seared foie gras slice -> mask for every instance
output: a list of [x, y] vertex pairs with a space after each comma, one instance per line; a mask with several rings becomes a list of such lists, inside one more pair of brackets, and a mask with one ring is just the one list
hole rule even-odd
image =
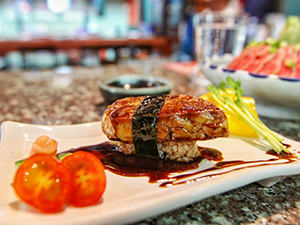
[[[158, 115], [157, 132], [157, 136], [156, 138], [158, 143], [173, 141], [182, 141], [205, 140], [220, 137], [224, 137], [229, 136], [227, 120], [223, 111], [216, 106], [198, 97], [183, 95], [168, 95], [165, 99], [164, 103]], [[120, 141], [126, 143], [133, 143], [132, 128], [132, 120], [134, 113], [145, 97], [130, 97], [118, 100], [108, 107], [104, 114], [102, 126], [103, 131], [110, 140]]]

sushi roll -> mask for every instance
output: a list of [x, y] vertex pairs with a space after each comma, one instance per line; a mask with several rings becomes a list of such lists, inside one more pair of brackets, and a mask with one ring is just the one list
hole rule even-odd
[[190, 162], [199, 157], [201, 153], [196, 143], [199, 140], [205, 140], [220, 137], [224, 137], [229, 136], [227, 119], [223, 111], [216, 106], [201, 98], [185, 95], [166, 95], [164, 96], [130, 97], [118, 100], [108, 107], [104, 114], [102, 124], [102, 130], [113, 143], [118, 146], [119, 150], [126, 155], [135, 154], [142, 157], [158, 158], [183, 162]]

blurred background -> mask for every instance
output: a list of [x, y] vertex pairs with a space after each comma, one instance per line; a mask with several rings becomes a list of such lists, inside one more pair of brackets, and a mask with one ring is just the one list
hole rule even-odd
[[[268, 127], [277, 133], [300, 142], [300, 0], [0, 0], [0, 128], [3, 121], [11, 121], [42, 125], [56, 125], [79, 124], [99, 121], [110, 103], [119, 98], [138, 95], [181, 94], [213, 99], [208, 92], [209, 83], [216, 85], [228, 76], [240, 80], [245, 91], [246, 101]], [[238, 224], [252, 222], [277, 224], [284, 220], [288, 224], [300, 224], [300, 197], [299, 193], [300, 179], [299, 175], [289, 182], [283, 181], [273, 189], [260, 188], [255, 183], [250, 188], [242, 187], [235, 192], [211, 198], [196, 205], [188, 205], [184, 211], [177, 211], [147, 220], [140, 224], [163, 224], [170, 221], [174, 224], [191, 223], [196, 221], [202, 224], [215, 224], [219, 221], [230, 224]], [[245, 127], [238, 118], [230, 115], [232, 127], [237, 131], [233, 135], [253, 137], [250, 128]], [[90, 140], [98, 140], [88, 134], [83, 135], [72, 132], [66, 136], [70, 144], [79, 137], [86, 137]], [[38, 129], [32, 134], [24, 128], [26, 144], [30, 135], [37, 135]], [[12, 134], [5, 129], [0, 129], [0, 138]], [[19, 203], [15, 201], [8, 207], [17, 212]], [[25, 156], [26, 148], [13, 150], [13, 154], [21, 153]], [[226, 66], [232, 63], [243, 67], [230, 68]], [[202, 214], [204, 208], [209, 214]], [[253, 47], [242, 50], [249, 45]], [[234, 144], [233, 149], [239, 150]]]
[[[0, 69], [4, 70], [29, 69], [47, 69], [67, 65], [78, 65], [86, 67], [97, 67], [109, 63], [132, 62], [132, 60], [146, 59], [160, 56], [170, 58], [174, 61], [194, 61], [205, 55], [231, 53], [237, 55], [247, 43], [253, 40], [260, 41], [269, 36], [276, 37], [284, 25], [286, 15], [300, 15], [300, 0], [294, 0], [142, 0], [1, 0], [0, 5]], [[207, 36], [214, 38], [213, 42], [218, 41], [225, 35], [226, 45], [223, 49], [220, 42], [217, 50], [207, 44], [205, 49], [200, 46]], [[197, 25], [213, 21], [221, 19], [215, 17], [215, 12], [223, 16], [221, 28], [214, 25], [202, 26], [197, 31]], [[231, 42], [236, 44], [238, 46], [230, 46]]]

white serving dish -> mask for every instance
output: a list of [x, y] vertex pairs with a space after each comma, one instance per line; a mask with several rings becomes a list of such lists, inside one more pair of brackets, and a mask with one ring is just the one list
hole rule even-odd
[[[14, 162], [28, 157], [31, 145], [37, 136], [47, 135], [57, 140], [59, 145], [59, 152], [72, 148], [100, 143], [107, 140], [101, 130], [100, 122], [81, 124], [77, 125], [55, 126], [33, 125], [11, 122], [4, 122], [1, 127], [0, 160], [0, 225], [21, 225], [25, 224], [38, 225], [72, 225], [109, 224], [125, 224], [134, 222], [175, 209], [211, 196], [224, 192], [258, 181], [274, 177], [300, 174], [300, 160], [285, 164], [275, 164], [271, 161], [258, 167], [245, 168], [250, 164], [237, 166], [238, 170], [225, 169], [217, 171], [221, 173], [230, 170], [228, 173], [202, 178], [197, 181], [172, 187], [162, 188], [156, 183], [148, 183], [147, 177], [124, 177], [106, 171], [107, 179], [107, 187], [101, 202], [95, 206], [83, 208], [76, 208], [68, 207], [64, 212], [55, 214], [42, 214], [35, 211], [21, 202], [15, 195], [11, 185], [15, 171]], [[265, 160], [276, 157], [266, 154], [265, 150], [270, 149], [265, 143], [255, 139], [243, 139], [236, 137], [231, 137], [199, 142], [203, 146], [213, 147], [222, 151], [224, 160], [228, 161], [235, 160]], [[292, 150], [299, 156], [300, 143], [285, 138], [284, 142], [292, 145]], [[200, 171], [212, 166], [214, 162], [206, 161], [198, 166]], [[262, 163], [254, 163], [250, 165], [257, 165]], [[284, 162], [284, 159], [276, 162]]]
[[254, 97], [257, 103], [257, 110], [260, 115], [273, 118], [286, 119], [300, 119], [300, 79], [294, 78], [286, 78], [275, 75], [262, 75], [240, 70], [229, 70], [225, 68], [233, 59], [233, 55], [226, 55], [219, 57], [207, 58], [201, 68], [203, 73], [206, 78], [216, 85], [222, 80], [224, 80], [228, 75], [236, 79], [240, 79], [243, 87], [245, 91], [245, 95]]

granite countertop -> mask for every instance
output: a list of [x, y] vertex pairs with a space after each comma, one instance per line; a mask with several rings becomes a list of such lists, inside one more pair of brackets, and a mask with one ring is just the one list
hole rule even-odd
[[[36, 124], [70, 124], [99, 121], [106, 106], [103, 98], [98, 90], [97, 83], [103, 78], [128, 73], [144, 73], [143, 68], [137, 66], [136, 67], [121, 66], [108, 66], [93, 69], [73, 68], [70, 74], [58, 74], [53, 71], [5, 72], [0, 72], [0, 123], [6, 120], [10, 120]], [[300, 224], [300, 175], [296, 176], [290, 176], [270, 187], [264, 187], [256, 183], [214, 196], [167, 213], [138, 222], [139, 225], [145, 224]], [[191, 82], [189, 78], [155, 68], [152, 72], [154, 76], [163, 76], [173, 81], [174, 85], [173, 93], [182, 93], [196, 95], [200, 95], [206, 92], [206, 81], [202, 79], [196, 79]], [[268, 119], [262, 118], [269, 127], [287, 137], [300, 141], [300, 122]]]

